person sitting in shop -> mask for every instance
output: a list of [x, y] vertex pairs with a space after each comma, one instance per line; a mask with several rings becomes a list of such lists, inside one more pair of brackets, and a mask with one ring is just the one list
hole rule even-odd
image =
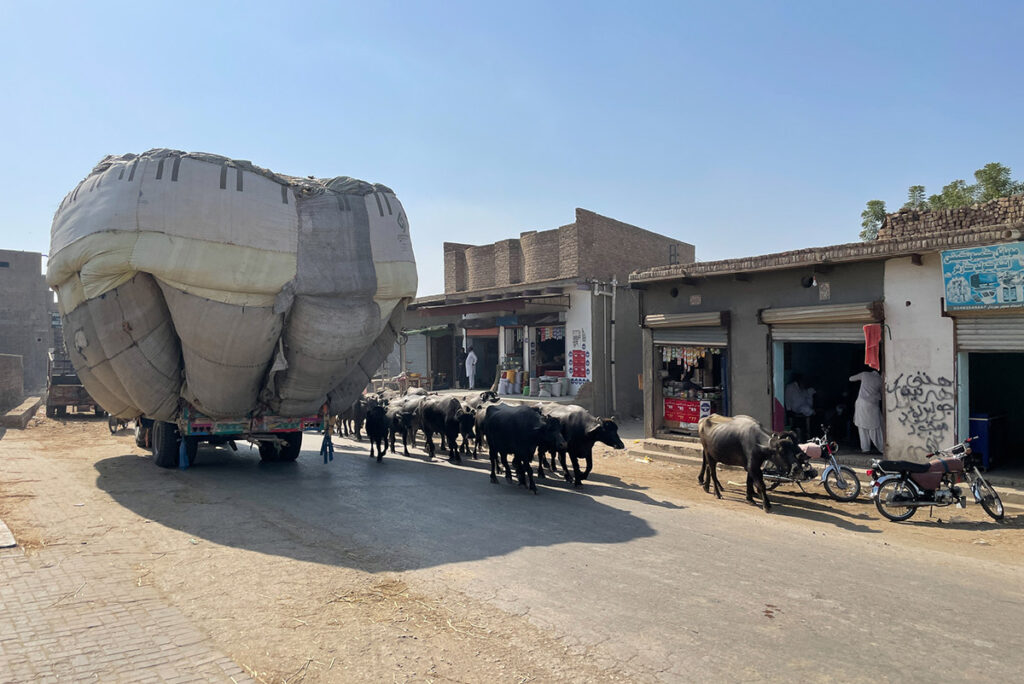
[[816, 390], [809, 386], [801, 373], [797, 372], [793, 374], [791, 382], [785, 388], [784, 397], [785, 407], [789, 421], [796, 429], [801, 439], [806, 439], [810, 437], [813, 428], [815, 412], [814, 407], [814, 397]]

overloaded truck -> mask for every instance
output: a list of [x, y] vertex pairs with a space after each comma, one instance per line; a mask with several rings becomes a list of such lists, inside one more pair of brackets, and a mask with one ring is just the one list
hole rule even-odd
[[210, 154], [156, 149], [137, 155], [107, 156], [62, 200], [53, 220], [46, 281], [56, 292], [68, 354], [83, 385], [102, 408], [121, 419], [137, 419], [136, 441], [151, 445], [157, 466], [188, 466], [203, 441], [218, 444], [246, 440], [257, 444], [262, 460], [294, 460], [300, 453], [302, 430], [319, 426], [323, 407], [347, 407], [360, 394], [395, 342], [407, 302], [415, 295], [417, 277], [406, 215], [392, 189], [347, 177], [303, 178], [281, 175], [247, 162]]

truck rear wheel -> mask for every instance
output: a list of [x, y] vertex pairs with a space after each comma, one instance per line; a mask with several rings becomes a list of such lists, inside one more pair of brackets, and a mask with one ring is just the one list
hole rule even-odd
[[152, 440], [154, 461], [157, 466], [164, 468], [175, 468], [179, 462], [179, 445], [180, 441], [177, 426], [172, 423], [161, 421], [154, 421], [152, 432]]
[[278, 444], [273, 441], [261, 441], [259, 444], [259, 453], [262, 462], [292, 462], [296, 460], [301, 451], [302, 432], [292, 432], [288, 433], [278, 434], [277, 437], [284, 441], [284, 444]]

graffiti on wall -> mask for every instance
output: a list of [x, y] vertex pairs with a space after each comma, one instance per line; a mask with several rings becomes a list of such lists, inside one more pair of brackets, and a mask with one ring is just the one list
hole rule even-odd
[[955, 390], [953, 381], [945, 377], [932, 378], [927, 372], [919, 371], [911, 373], [901, 373], [890, 383], [886, 384], [887, 399], [887, 413], [894, 414], [895, 421], [916, 444], [908, 448], [908, 455], [925, 455], [947, 446], [953, 433]]

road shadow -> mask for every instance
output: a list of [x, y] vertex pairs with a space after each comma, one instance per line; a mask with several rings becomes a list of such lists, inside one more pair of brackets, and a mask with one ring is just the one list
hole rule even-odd
[[[824, 494], [776, 489], [769, 492], [769, 498], [772, 504], [770, 514], [784, 517], [797, 518], [828, 524], [851, 531], [878, 534], [882, 531], [856, 522], [878, 520], [867, 513], [867, 501], [860, 499], [848, 503], [837, 502]], [[736, 491], [723, 486], [723, 497], [727, 500], [748, 503], [745, 497], [745, 490]], [[761, 499], [755, 494], [753, 506], [761, 507]]]
[[997, 521], [988, 517], [981, 520], [950, 520], [939, 513], [941, 509], [937, 509], [933, 517], [918, 518], [917, 514], [909, 520], [895, 524], [920, 527], [933, 526], [960, 530], [981, 531], [994, 531], [1010, 529], [1024, 529], [1024, 514], [1014, 515], [1006, 515], [1003, 520]]
[[336, 444], [334, 461], [326, 465], [312, 447], [314, 435], [307, 435], [303, 451], [296, 463], [261, 463], [255, 451], [239, 445], [239, 452], [202, 446], [196, 465], [185, 471], [157, 468], [150, 457], [128, 454], [97, 461], [97, 485], [121, 505], [142, 517], [214, 543], [300, 560], [356, 568], [371, 572], [408, 570], [501, 556], [520, 549], [569, 543], [619, 544], [656, 534], [645, 520], [576, 491], [541, 485], [539, 496], [499, 478], [499, 484], [492, 484], [478, 463], [463, 467], [388, 454], [381, 463], [370, 457], [365, 444]]

